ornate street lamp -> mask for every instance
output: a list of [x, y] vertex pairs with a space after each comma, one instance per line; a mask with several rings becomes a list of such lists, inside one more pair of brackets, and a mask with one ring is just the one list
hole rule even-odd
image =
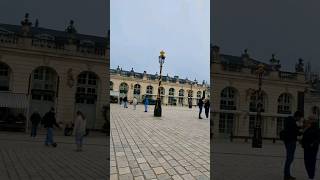
[[265, 72], [263, 64], [259, 64], [257, 68], [256, 73], [258, 76], [258, 90], [256, 91], [257, 103], [256, 102], [257, 110], [256, 121], [254, 129], [254, 135], [252, 141], [252, 147], [255, 148], [262, 148], [262, 130], [261, 132], [262, 117], [261, 115], [263, 103], [263, 98], [261, 86], [262, 86], [262, 78]]
[[161, 117], [162, 111], [161, 104], [160, 91], [162, 76], [162, 68], [165, 61], [165, 53], [166, 52], [162, 51], [161, 50], [159, 58], [160, 70], [159, 82], [158, 89], [157, 97], [155, 105], [154, 114], [155, 117]]

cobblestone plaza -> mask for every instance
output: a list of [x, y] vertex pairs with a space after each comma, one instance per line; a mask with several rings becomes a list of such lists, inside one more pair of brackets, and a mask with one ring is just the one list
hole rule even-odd
[[[252, 148], [250, 142], [246, 143], [238, 141], [230, 142], [222, 140], [215, 140], [213, 154], [213, 180], [237, 180], [241, 179], [252, 180], [283, 180], [283, 169], [285, 158], [285, 151], [283, 143], [280, 141], [274, 144], [270, 141], [264, 140], [263, 148], [257, 149]], [[297, 144], [297, 147], [294, 161], [292, 165], [292, 175], [301, 180], [307, 179], [307, 174], [304, 166], [303, 153], [301, 146]], [[316, 180], [320, 180], [319, 165], [319, 161], [316, 166]], [[318, 162], [319, 160], [319, 153], [318, 155]]]
[[97, 133], [92, 133], [85, 139], [84, 150], [83, 152], [75, 152], [74, 137], [69, 137], [61, 136], [63, 132], [55, 131], [55, 137], [54, 138], [58, 145], [56, 148], [48, 147], [44, 145], [45, 136], [43, 132], [34, 139], [30, 139], [29, 134], [21, 133], [11, 133], [1, 132], [0, 137], [0, 142], [1, 146], [0, 151], [0, 179], [3, 180], [78, 180], [106, 180], [107, 176], [106, 167], [107, 163], [106, 144], [106, 138], [105, 134]]
[[111, 148], [111, 180], [140, 179], [198, 179], [200, 180], [209, 179], [210, 169], [210, 150], [209, 143], [210, 139], [209, 128], [209, 119], [198, 119], [198, 108], [189, 109], [185, 107], [163, 106], [162, 112], [163, 116], [160, 118], [153, 117], [153, 106], [149, 106], [149, 112], [144, 113], [144, 107], [138, 105], [135, 111], [131, 105], [126, 109], [117, 104], [111, 105]]

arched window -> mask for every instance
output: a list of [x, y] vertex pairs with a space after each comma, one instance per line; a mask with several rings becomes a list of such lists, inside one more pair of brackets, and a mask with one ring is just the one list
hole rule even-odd
[[174, 96], [175, 89], [174, 88], [170, 88], [169, 91], [169, 96]]
[[181, 89], [179, 91], [179, 96], [184, 96], [184, 91], [185, 90]]
[[[259, 94], [255, 93], [251, 95], [250, 98], [249, 108], [250, 112], [257, 112], [258, 102], [258, 95]], [[263, 91], [262, 93], [261, 100], [260, 108], [261, 106], [261, 112], [265, 112], [265, 109], [266, 105], [265, 107], [266, 101], [266, 95]]]
[[202, 92], [200, 91], [198, 91], [197, 94], [197, 98], [200, 99], [201, 99]]
[[36, 100], [53, 101], [54, 101], [54, 97], [57, 90], [57, 74], [52, 68], [46, 67], [40, 67], [36, 69], [35, 69], [32, 74], [32, 89], [31, 91], [32, 95], [32, 99]]
[[188, 90], [188, 97], [193, 97], [193, 91], [192, 90]]
[[119, 87], [119, 90], [120, 96], [125, 96], [128, 92], [128, 84], [123, 82], [122, 82]]
[[153, 88], [150, 84], [148, 87], [147, 85], [146, 94], [152, 94], [153, 92]]
[[8, 91], [10, 86], [10, 70], [9, 66], [4, 63], [1, 63], [0, 61], [0, 91]]
[[80, 74], [79, 73], [77, 84], [76, 103], [85, 104], [95, 104], [97, 97], [97, 90], [98, 78], [96, 74], [92, 72], [87, 71]]
[[139, 84], [135, 84], [134, 87], [134, 95], [140, 95], [141, 87]]
[[110, 90], [113, 90], [113, 83], [114, 82], [110, 81]]
[[228, 88], [223, 89], [221, 93], [220, 109], [229, 110], [235, 110], [237, 109], [236, 105], [237, 99], [237, 93], [236, 89], [235, 89], [231, 87], [226, 87]]
[[287, 93], [284, 93], [280, 95], [278, 99], [278, 113], [283, 114], [291, 114], [292, 112], [292, 97], [291, 95]]
[[165, 95], [165, 91], [164, 87], [160, 87], [160, 95], [163, 96]]

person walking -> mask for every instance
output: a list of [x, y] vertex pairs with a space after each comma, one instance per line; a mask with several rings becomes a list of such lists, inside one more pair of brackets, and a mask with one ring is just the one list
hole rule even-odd
[[204, 97], [200, 98], [202, 99], [199, 99], [198, 103], [199, 109], [199, 119], [203, 119], [201, 116], [204, 103], [204, 101], [203, 103]]
[[210, 104], [210, 103], [209, 99], [206, 99], [204, 105], [206, 118], [210, 117], [209, 116]]
[[41, 121], [42, 118], [37, 109], [32, 113], [32, 114], [30, 118], [31, 124], [32, 124], [31, 129], [31, 137], [34, 137], [32, 138], [36, 137], [37, 133], [38, 126]]
[[123, 99], [124, 104], [124, 108], [128, 108], [128, 104], [127, 106], [128, 102], [128, 99], [126, 95]]
[[315, 176], [315, 170], [317, 157], [318, 149], [319, 149], [320, 137], [319, 127], [317, 127], [317, 123], [313, 117], [309, 117], [309, 118], [305, 123], [305, 131], [303, 132], [303, 136], [301, 142], [301, 144], [304, 150], [304, 162], [307, 173], [310, 180], [313, 180]]
[[74, 123], [74, 128], [75, 142], [77, 146], [77, 147], [76, 151], [78, 152], [82, 151], [83, 139], [86, 133], [86, 123], [87, 121], [85, 117], [81, 111], [77, 111], [77, 115], [75, 120]]
[[148, 110], [149, 101], [147, 97], [145, 97], [144, 103], [145, 109], [144, 113], [145, 112], [149, 111]]
[[135, 96], [133, 99], [133, 106], [134, 110], [136, 110], [137, 102], [137, 98]]
[[120, 105], [121, 106], [122, 106], [123, 98], [121, 96], [119, 99], [120, 103], [119, 101]]
[[47, 128], [47, 134], [45, 142], [45, 143], [46, 146], [53, 145], [51, 146], [55, 147], [58, 145], [54, 142], [53, 137], [53, 126], [60, 128], [59, 124], [56, 122], [55, 113], [55, 109], [53, 108], [51, 108], [50, 111], [45, 114], [43, 118], [44, 123], [44, 127]]
[[297, 137], [301, 135], [300, 130], [300, 129], [297, 125], [297, 121], [299, 121], [303, 116], [301, 112], [300, 111], [296, 111], [294, 115], [294, 117], [290, 116], [285, 119], [284, 124], [284, 128], [280, 134], [280, 138], [284, 141], [286, 152], [286, 159], [284, 167], [284, 180], [295, 180], [296, 178], [292, 176], [291, 175], [291, 165], [294, 159], [294, 156], [296, 148]]

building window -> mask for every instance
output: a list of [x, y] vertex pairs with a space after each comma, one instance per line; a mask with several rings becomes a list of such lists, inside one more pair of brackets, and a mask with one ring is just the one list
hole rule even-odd
[[114, 82], [110, 81], [110, 90], [113, 90], [113, 83]]
[[[257, 94], [252, 95], [250, 97], [250, 101], [249, 108], [250, 112], [257, 112], [258, 102], [258, 98]], [[262, 104], [260, 104], [261, 112], [265, 112], [265, 101], [266, 97], [264, 93], [262, 95], [262, 100], [261, 98]]]
[[140, 95], [140, 91], [141, 87], [139, 84], [135, 84], [134, 87], [134, 95]]
[[160, 95], [163, 96], [165, 95], [165, 89], [162, 87], [160, 87]]
[[188, 97], [193, 97], [193, 91], [192, 90], [188, 90]]
[[56, 93], [57, 88], [57, 84], [58, 78], [56, 72], [52, 69], [48, 67], [40, 67], [36, 69], [35, 69], [32, 74], [32, 88], [31, 92], [32, 96], [32, 99], [37, 100], [50, 101], [54, 101], [55, 91]]
[[281, 94], [278, 99], [278, 113], [283, 114], [291, 114], [292, 112], [292, 96], [290, 94], [286, 93], [282, 94]]
[[252, 115], [249, 117], [249, 135], [251, 138], [254, 134], [254, 129], [256, 121], [256, 116]]
[[174, 93], [175, 89], [174, 88], [170, 88], [169, 91], [169, 96], [174, 96]]
[[236, 94], [236, 90], [233, 88], [228, 87], [223, 90], [222, 90], [221, 94], [220, 109], [227, 110], [234, 110], [238, 109], [236, 107], [236, 98], [237, 100]]
[[200, 91], [198, 91], [197, 94], [197, 98], [200, 99], [201, 99], [202, 92]]
[[234, 114], [230, 113], [220, 113], [219, 126], [219, 133], [231, 134], [229, 133], [233, 132], [234, 120]]
[[[78, 82], [77, 86], [76, 99], [76, 103], [87, 104], [95, 104], [97, 97], [97, 82], [98, 78], [97, 75], [92, 72], [82, 72], [78, 77], [77, 83]], [[110, 89], [111, 87], [111, 80], [110, 82]]]
[[146, 94], [153, 94], [153, 88], [150, 84], [148, 87], [147, 85]]
[[123, 82], [123, 83], [120, 84], [119, 90], [120, 94], [126, 95], [128, 91], [128, 84], [127, 84]]
[[184, 96], [184, 91], [185, 90], [181, 89], [179, 91], [179, 96]]
[[9, 89], [10, 76], [10, 72], [9, 68], [6, 64], [2, 63], [0, 63], [0, 91], [8, 91]]

